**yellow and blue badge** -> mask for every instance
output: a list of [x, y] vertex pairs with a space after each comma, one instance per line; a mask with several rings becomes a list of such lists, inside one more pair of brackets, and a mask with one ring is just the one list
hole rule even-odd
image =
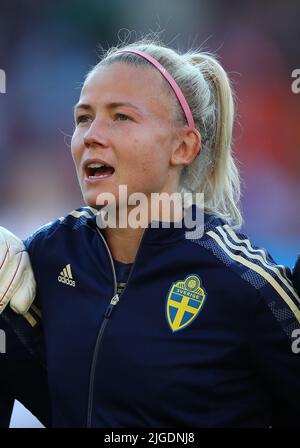
[[207, 296], [205, 289], [201, 285], [201, 280], [199, 276], [194, 274], [188, 276], [183, 280], [179, 280], [173, 283], [168, 293], [166, 303], [166, 315], [169, 326], [173, 332], [180, 330], [192, 323], [192, 322], [197, 316], [201, 310]]

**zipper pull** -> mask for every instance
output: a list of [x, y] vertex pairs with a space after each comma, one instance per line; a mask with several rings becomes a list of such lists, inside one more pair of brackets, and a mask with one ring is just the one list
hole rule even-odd
[[104, 316], [106, 317], [104, 318], [109, 318], [115, 305], [119, 302], [119, 295], [117, 294], [111, 299], [110, 303], [107, 308]]

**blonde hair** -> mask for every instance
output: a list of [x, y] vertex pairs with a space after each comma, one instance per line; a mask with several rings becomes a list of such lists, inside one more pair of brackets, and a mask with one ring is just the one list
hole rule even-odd
[[[142, 39], [132, 43], [111, 48], [104, 54], [100, 62], [88, 73], [87, 77], [100, 66], [120, 62], [130, 64], [151, 66], [147, 61], [136, 55], [129, 53], [116, 53], [121, 49], [135, 49], [146, 53], [153, 57], [162, 64], [175, 80], [181, 89], [191, 110], [197, 130], [201, 133], [202, 141], [201, 152], [190, 165], [183, 167], [180, 180], [180, 192], [204, 193], [204, 206], [206, 212], [220, 217], [237, 229], [242, 225], [242, 217], [239, 209], [240, 189], [239, 175], [231, 150], [234, 115], [234, 104], [232, 90], [228, 76], [213, 54], [194, 50], [183, 54], [165, 46], [156, 40], [150, 39]], [[185, 116], [177, 101], [178, 116], [182, 122], [186, 123]], [[177, 102], [174, 92], [173, 97]]]

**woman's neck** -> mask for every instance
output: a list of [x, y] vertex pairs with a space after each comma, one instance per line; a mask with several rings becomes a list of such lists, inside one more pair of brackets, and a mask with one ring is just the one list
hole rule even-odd
[[113, 259], [114, 259], [123, 263], [133, 263], [135, 259], [143, 234], [145, 230], [144, 228], [108, 228], [103, 229], [104, 236], [111, 252]]
[[[134, 226], [130, 224], [129, 213], [134, 207], [128, 208], [127, 213], [127, 220], [125, 226], [121, 225], [119, 218], [119, 210], [117, 210], [116, 221], [114, 213], [110, 214], [112, 219], [103, 231], [104, 236], [114, 259], [124, 263], [132, 263], [136, 256], [145, 228], [149, 225], [151, 221], [180, 221], [183, 216], [182, 204], [178, 202], [176, 207], [173, 202], [165, 204], [158, 202], [153, 208], [149, 207], [149, 203], [143, 208], [139, 209], [140, 213], [137, 227], [135, 221]], [[163, 210], [168, 211], [167, 216], [166, 217]]]

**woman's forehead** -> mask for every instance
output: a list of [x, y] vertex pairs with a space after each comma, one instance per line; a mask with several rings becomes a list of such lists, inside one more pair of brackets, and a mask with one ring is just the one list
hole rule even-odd
[[157, 70], [143, 66], [139, 66], [122, 63], [112, 63], [114, 64], [101, 65], [89, 74], [83, 86], [80, 97], [80, 102], [94, 102], [98, 103], [110, 101], [121, 102], [132, 102], [141, 107], [147, 108], [148, 107], [162, 107], [166, 112], [170, 110], [171, 100], [165, 81]]

